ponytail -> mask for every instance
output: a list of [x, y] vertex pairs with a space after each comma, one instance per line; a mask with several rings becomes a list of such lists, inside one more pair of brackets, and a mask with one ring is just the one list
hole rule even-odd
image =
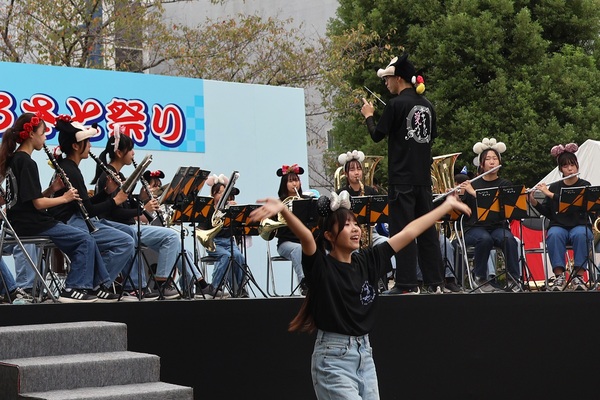
[[310, 297], [310, 287], [306, 296], [298, 313], [294, 318], [289, 324], [288, 329], [289, 332], [293, 332], [312, 333], [315, 331], [316, 327], [313, 316], [309, 309]]
[[[22, 113], [17, 119], [13, 125], [4, 132], [0, 146], [0, 176], [5, 177], [10, 162], [16, 150], [18, 143], [22, 143], [28, 136], [21, 137], [20, 134], [22, 130], [25, 134], [36, 130], [39, 126], [43, 124], [45, 130], [45, 123], [38, 114], [30, 113]], [[32, 125], [32, 123], [37, 123], [36, 125]], [[37, 118], [32, 121], [35, 116]]]

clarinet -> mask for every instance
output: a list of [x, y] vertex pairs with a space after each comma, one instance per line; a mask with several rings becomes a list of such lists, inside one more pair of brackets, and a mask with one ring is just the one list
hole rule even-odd
[[[123, 183], [118, 175], [111, 169], [101, 160], [95, 155], [91, 152], [88, 152], [89, 156], [95, 161], [102, 170], [106, 173], [107, 177], [114, 181], [118, 186], [119, 190], [122, 190]], [[142, 208], [142, 212], [145, 217], [150, 221], [154, 218], [148, 211]]]
[[[154, 198], [150, 189], [149, 183], [146, 181], [144, 177], [141, 177], [140, 180], [145, 190], [150, 198]], [[153, 217], [153, 219], [148, 221], [150, 222], [157, 218], [162, 226], [164, 227], [165, 226], [165, 222], [160, 209], [158, 209]], [[132, 158], [132, 163], [135, 169], [138, 167], [137, 163]]]
[[[64, 171], [57, 161], [54, 156], [45, 143], [44, 142], [43, 148], [46, 153], [56, 172], [63, 182], [66, 188], [69, 190], [73, 189], [73, 187]], [[90, 233], [94, 233], [98, 230], [90, 219], [88, 213], [83, 204], [82, 200], [79, 200], [76, 202], [83, 217], [88, 229]]]

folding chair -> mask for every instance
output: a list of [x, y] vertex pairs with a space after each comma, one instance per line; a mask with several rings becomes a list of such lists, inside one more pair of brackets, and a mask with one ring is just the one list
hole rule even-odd
[[[269, 296], [274, 297], [283, 297], [286, 295], [281, 295], [277, 293], [276, 289], [275, 278], [273, 267], [273, 262], [289, 262], [290, 264], [291, 277], [290, 292], [289, 296], [292, 296], [297, 291], [299, 287], [299, 282], [295, 287], [294, 282], [294, 272], [291, 266], [291, 261], [279, 255], [273, 255], [271, 254], [269, 241], [267, 241], [267, 280], [266, 291]], [[270, 288], [272, 285], [272, 293]]]

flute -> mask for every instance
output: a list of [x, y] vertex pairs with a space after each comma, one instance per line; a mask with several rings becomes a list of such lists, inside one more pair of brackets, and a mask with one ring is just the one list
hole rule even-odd
[[[460, 184], [449, 191], [445, 193], [440, 195], [433, 200], [433, 204], [434, 203], [442, 199], [460, 189]], [[470, 181], [471, 183], [474, 182], [479, 179], [484, 177], [485, 175], [489, 174], [498, 170], [502, 165], [499, 165], [495, 167], [486, 172], [479, 175], [471, 180]]]
[[[575, 177], [580, 175], [580, 172], [577, 172], [561, 178], [546, 184], [548, 186], [552, 185], [552, 184], [566, 180], [570, 178]], [[537, 187], [538, 185], [542, 183], [541, 181], [540, 183], [536, 184], [535, 187], [527, 189], [526, 192], [527, 194], [536, 190], [538, 190]]]
[[[45, 143], [44, 142], [43, 148], [46, 153], [56, 172], [63, 182], [68, 191], [74, 188], [73, 187], [64, 171], [60, 166], [56, 159]], [[94, 233], [98, 230], [90, 219], [87, 211], [81, 199], [76, 201], [76, 202], [83, 217], [88, 229], [90, 233]]]
[[[160, 223], [164, 228], [165, 224], [164, 219], [160, 210], [159, 208], [154, 214], [150, 214], [152, 217], [152, 219], [148, 221], [151, 222], [155, 219], [158, 218], [158, 219]], [[152, 193], [148, 182], [147, 182], [143, 176], [140, 179], [141, 182], [150, 199], [155, 199], [155, 198]], [[137, 164], [132, 158], [132, 163], [135, 169], [139, 166]]]
[[[107, 177], [111, 179], [117, 185], [119, 190], [123, 190], [123, 183], [118, 175], [111, 169], [101, 160], [95, 155], [91, 152], [88, 152], [89, 156], [95, 161], [102, 170], [106, 173]], [[154, 218], [153, 215], [146, 210], [142, 208], [143, 215], [147, 218], [149, 222]]]

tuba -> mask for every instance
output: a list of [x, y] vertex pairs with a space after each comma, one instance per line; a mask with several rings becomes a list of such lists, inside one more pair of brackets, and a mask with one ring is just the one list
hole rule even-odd
[[[367, 186], [373, 186], [374, 174], [376, 168], [378, 164], [383, 158], [383, 156], [366, 156], [362, 163], [363, 175], [363, 184]], [[345, 176], [344, 167], [340, 165], [336, 170], [334, 174], [334, 189], [336, 192], [340, 190], [342, 186], [342, 180]]]
[[455, 187], [454, 174], [454, 165], [456, 160], [461, 153], [459, 152], [434, 157], [431, 165], [432, 193], [435, 194], [440, 195]]

